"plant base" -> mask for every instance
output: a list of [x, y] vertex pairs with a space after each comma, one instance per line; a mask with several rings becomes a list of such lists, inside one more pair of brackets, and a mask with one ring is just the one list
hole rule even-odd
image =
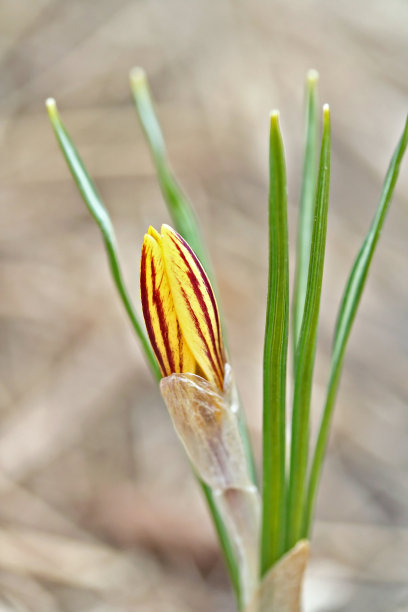
[[301, 599], [303, 579], [309, 556], [309, 550], [310, 546], [308, 540], [302, 540], [281, 559], [278, 563], [274, 565], [266, 575], [259, 587], [251, 604], [246, 608], [245, 612], [301, 612]]

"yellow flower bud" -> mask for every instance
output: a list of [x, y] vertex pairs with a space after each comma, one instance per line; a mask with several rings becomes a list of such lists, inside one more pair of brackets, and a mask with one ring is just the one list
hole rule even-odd
[[222, 339], [219, 312], [212, 287], [201, 264], [189, 245], [177, 232], [167, 225], [162, 225], [160, 234], [151, 226], [144, 238], [142, 252], [140, 281], [143, 312], [150, 341], [164, 377], [174, 373], [197, 373], [222, 390], [225, 370], [225, 353]]

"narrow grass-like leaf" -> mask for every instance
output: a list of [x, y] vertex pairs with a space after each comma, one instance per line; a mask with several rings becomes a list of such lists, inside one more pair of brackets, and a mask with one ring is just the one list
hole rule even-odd
[[158, 381], [161, 377], [160, 370], [143, 327], [132, 304], [130, 297], [124, 283], [118, 256], [116, 240], [112, 223], [108, 213], [91, 179], [88, 174], [78, 153], [60, 118], [54, 98], [48, 99], [46, 103], [49, 117], [58, 142], [74, 179], [85, 203], [101, 232], [105, 246], [113, 279], [123, 304], [142, 347], [145, 356], [154, 376]]
[[305, 305], [300, 335], [297, 348], [296, 362], [297, 366], [296, 371], [293, 406], [288, 505], [288, 520], [286, 546], [289, 551], [301, 537], [306, 475], [307, 471], [309, 436], [309, 415], [318, 325], [325, 250], [329, 196], [331, 143], [330, 132], [330, 117], [329, 108], [327, 104], [323, 108], [323, 130], [316, 200]]
[[303, 534], [306, 538], [310, 533], [316, 497], [329, 435], [331, 420], [342, 369], [345, 352], [352, 325], [359, 305], [373, 256], [393, 194], [401, 163], [408, 144], [408, 117], [407, 117], [404, 130], [391, 160], [385, 179], [380, 199], [376, 213], [360, 250], [355, 260], [345, 288], [338, 315], [334, 338], [328, 388], [309, 478], [303, 529]]
[[284, 151], [279, 122], [279, 112], [273, 111], [270, 120], [269, 179], [269, 271], [264, 350], [263, 381], [263, 496], [261, 550], [261, 574], [264, 575], [282, 554], [284, 541], [285, 495], [285, 416], [289, 297], [288, 238], [287, 213], [287, 187]]
[[[46, 104], [50, 120], [62, 152], [83, 199], [92, 216], [100, 229], [105, 245], [114, 282], [144, 352], [153, 374], [157, 381], [161, 379], [161, 373], [149, 342], [131, 302], [129, 295], [125, 286], [118, 257], [115, 234], [110, 217], [75, 147], [62, 122], [54, 99], [48, 99]], [[210, 488], [202, 481], [198, 479], [200, 485], [209, 507], [220, 542], [235, 593], [239, 604], [241, 596], [240, 592], [239, 573], [232, 546], [226, 530], [215, 503]]]
[[166, 147], [158, 120], [155, 112], [151, 95], [145, 72], [140, 68], [134, 68], [130, 74], [130, 82], [132, 94], [140, 122], [150, 149], [157, 173], [160, 186], [170, 214], [176, 229], [191, 246], [199, 258], [212, 282], [215, 280], [207, 251], [204, 244], [199, 226], [192, 207], [177, 181], [170, 167]]
[[[155, 112], [152, 98], [145, 72], [142, 68], [136, 67], [130, 73], [130, 84], [133, 98], [140, 122], [152, 155], [162, 193], [175, 227], [193, 249], [201, 262], [211, 280], [216, 296], [218, 291], [213, 271], [208, 253], [201, 235], [201, 231], [192, 207], [177, 181], [170, 167], [166, 148], [160, 125]], [[241, 408], [238, 415], [241, 433], [252, 479], [256, 484], [256, 470], [254, 458], [244, 413]], [[222, 310], [220, 308], [221, 322], [225, 344], [226, 342], [226, 332], [223, 320]]]
[[297, 343], [299, 338], [303, 315], [307, 285], [310, 251], [313, 227], [313, 218], [315, 201], [317, 170], [318, 144], [318, 122], [317, 91], [318, 73], [314, 70], [310, 70], [307, 75], [306, 86], [306, 125], [303, 174], [300, 201], [297, 240], [295, 277], [294, 285], [292, 319], [293, 327], [292, 331], [293, 341], [293, 360], [295, 360]]

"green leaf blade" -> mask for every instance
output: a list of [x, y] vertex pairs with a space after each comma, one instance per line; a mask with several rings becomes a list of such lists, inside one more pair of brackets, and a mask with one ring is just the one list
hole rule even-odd
[[71, 139], [62, 122], [54, 99], [48, 99], [46, 105], [48, 113], [56, 138], [83, 199], [87, 207], [100, 229], [104, 242], [113, 279], [123, 304], [136, 334], [140, 342], [145, 357], [156, 380], [160, 380], [161, 376], [160, 370], [146, 334], [133, 306], [124, 282], [118, 256], [114, 229], [108, 213]]
[[305, 537], [310, 534], [315, 502], [329, 436], [331, 420], [340, 379], [347, 343], [360, 301], [376, 246], [390, 205], [402, 160], [408, 144], [408, 116], [403, 132], [390, 163], [384, 182], [380, 200], [375, 215], [365, 239], [353, 265], [343, 295], [337, 319], [334, 338], [328, 388], [309, 478], [307, 493], [303, 531]]
[[214, 276], [208, 253], [201, 235], [200, 228], [193, 209], [177, 181], [171, 169], [163, 136], [155, 111], [150, 90], [144, 70], [140, 68], [134, 68], [130, 74], [130, 82], [133, 98], [142, 129], [149, 146], [163, 196], [176, 229], [190, 245], [199, 258], [212, 282], [214, 282]]
[[286, 373], [288, 334], [289, 288], [287, 201], [287, 184], [284, 152], [278, 113], [274, 111], [271, 115], [270, 136], [270, 151], [269, 230], [269, 270], [264, 352], [263, 391], [263, 491], [261, 557], [261, 575], [264, 575], [283, 553], [283, 546], [285, 498], [285, 429]]
[[292, 315], [293, 357], [295, 361], [297, 343], [299, 338], [303, 315], [306, 295], [311, 242], [312, 238], [317, 172], [318, 146], [318, 124], [317, 93], [318, 73], [314, 70], [310, 70], [307, 75], [306, 86], [306, 126], [304, 156], [303, 173], [301, 190], [297, 239], [296, 260]]
[[296, 358], [296, 370], [293, 405], [289, 487], [288, 500], [288, 519], [286, 543], [286, 550], [292, 548], [301, 537], [304, 499], [308, 457], [310, 405], [319, 315], [325, 251], [329, 197], [331, 144], [329, 108], [327, 104], [323, 108], [323, 130], [313, 229], [310, 256], [307, 288], [304, 311]]

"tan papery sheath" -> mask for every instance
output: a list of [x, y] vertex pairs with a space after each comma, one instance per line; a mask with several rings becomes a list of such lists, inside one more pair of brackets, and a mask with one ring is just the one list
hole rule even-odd
[[225, 373], [224, 390], [221, 391], [209, 382], [196, 374], [186, 373], [173, 374], [162, 379], [160, 383], [160, 389], [178, 435], [184, 446], [197, 473], [214, 491], [222, 491], [228, 488], [233, 488], [245, 490], [253, 488], [248, 472], [244, 449], [237, 422], [238, 401], [230, 365], [225, 364]]
[[268, 572], [259, 586], [251, 603], [245, 610], [245, 612], [301, 612], [301, 600], [303, 579], [309, 556], [309, 542], [306, 540], [301, 540], [277, 563]]
[[168, 409], [177, 433], [183, 444], [197, 475], [212, 489], [214, 501], [221, 515], [235, 549], [239, 566], [243, 600], [246, 605], [252, 598], [258, 583], [258, 551], [260, 508], [259, 495], [249, 476], [248, 467], [238, 424], [238, 400], [230, 366], [226, 363], [223, 392], [198, 375], [187, 373], [179, 373], [163, 378], [160, 384], [161, 392]]

